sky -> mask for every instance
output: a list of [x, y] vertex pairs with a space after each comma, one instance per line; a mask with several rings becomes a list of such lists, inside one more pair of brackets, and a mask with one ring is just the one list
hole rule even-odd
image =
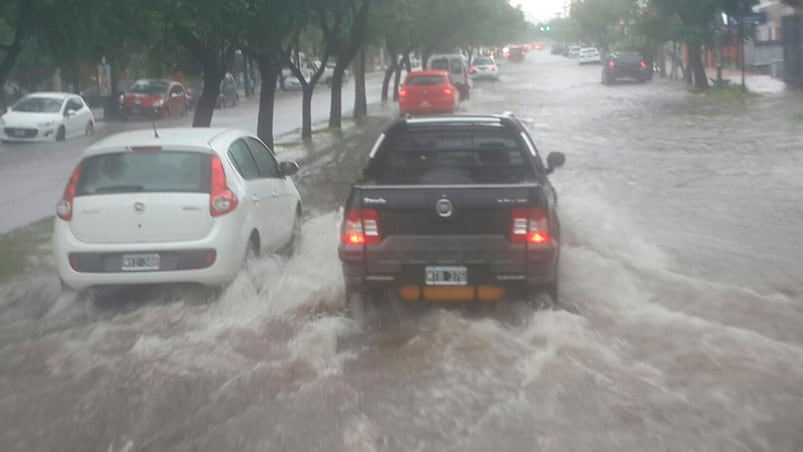
[[569, 0], [510, 0], [510, 4], [514, 6], [521, 5], [521, 9], [526, 13], [528, 19], [533, 22], [546, 21], [554, 18], [557, 13], [562, 13], [564, 9], [564, 3], [568, 9]]

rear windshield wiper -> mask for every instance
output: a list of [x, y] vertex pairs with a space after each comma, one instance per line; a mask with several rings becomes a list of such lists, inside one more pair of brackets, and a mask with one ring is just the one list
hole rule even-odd
[[119, 193], [136, 192], [140, 192], [145, 191], [145, 187], [142, 185], [110, 185], [106, 186], [97, 187], [93, 190], [95, 194], [96, 193]]

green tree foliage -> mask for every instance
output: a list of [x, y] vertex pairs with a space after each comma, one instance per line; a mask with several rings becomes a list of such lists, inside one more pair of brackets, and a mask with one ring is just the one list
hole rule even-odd
[[39, 22], [36, 7], [35, 0], [11, 0], [0, 3], [0, 107], [4, 112], [6, 107], [3, 87], [7, 77], [16, 63], [17, 59], [22, 52], [26, 44], [32, 37]]

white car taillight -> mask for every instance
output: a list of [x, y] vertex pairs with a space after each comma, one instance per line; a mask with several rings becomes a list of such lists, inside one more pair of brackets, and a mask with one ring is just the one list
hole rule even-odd
[[77, 166], [71, 175], [66, 187], [62, 198], [57, 205], [57, 216], [65, 221], [71, 222], [73, 210], [73, 204], [78, 182], [79, 180], [83, 165], [83, 160]]
[[211, 159], [210, 202], [210, 214], [214, 217], [220, 216], [230, 212], [237, 208], [238, 202], [236, 197], [232, 191], [227, 186], [225, 173], [220, 158], [214, 154]]

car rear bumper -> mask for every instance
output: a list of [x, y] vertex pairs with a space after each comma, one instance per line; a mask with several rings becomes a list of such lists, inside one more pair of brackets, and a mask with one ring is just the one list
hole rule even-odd
[[160, 107], [140, 105], [125, 104], [121, 106], [121, 113], [125, 116], [134, 116], [150, 118], [151, 117], [156, 117], [161, 115], [164, 107]]
[[478, 71], [474, 73], [472, 73], [472, 78], [475, 80], [487, 79], [491, 79], [493, 80], [498, 78], [498, 74], [497, 72], [485, 71]]
[[547, 285], [555, 281], [558, 261], [558, 244], [554, 242], [547, 245], [534, 247], [521, 243], [512, 243], [503, 237], [490, 236], [484, 237], [410, 237], [386, 240], [382, 244], [369, 246], [365, 251], [360, 247], [342, 246], [339, 251], [345, 285], [350, 290], [381, 288], [397, 289], [417, 287], [422, 291], [427, 287], [426, 268], [440, 266], [465, 267], [467, 272], [465, 286], [476, 290], [493, 287], [507, 289], [516, 289]]
[[[437, 99], [428, 99], [424, 101], [412, 101], [410, 100], [400, 101], [399, 108], [402, 113], [412, 113], [449, 112], [455, 109], [452, 98], [441, 98]], [[427, 102], [428, 104], [423, 104], [423, 102]]]
[[[233, 279], [241, 269], [246, 250], [248, 232], [241, 229], [235, 215], [225, 221], [218, 222], [206, 237], [200, 240], [176, 242], [128, 243], [112, 244], [86, 243], [77, 239], [70, 229], [69, 223], [57, 218], [54, 225], [53, 245], [57, 274], [66, 286], [76, 290], [80, 290], [95, 286], [174, 283], [196, 283], [208, 286], [220, 286]], [[159, 254], [161, 263], [159, 270], [127, 271], [122, 270], [122, 256], [133, 254]], [[213, 256], [211, 264], [206, 261], [209, 251]]]

